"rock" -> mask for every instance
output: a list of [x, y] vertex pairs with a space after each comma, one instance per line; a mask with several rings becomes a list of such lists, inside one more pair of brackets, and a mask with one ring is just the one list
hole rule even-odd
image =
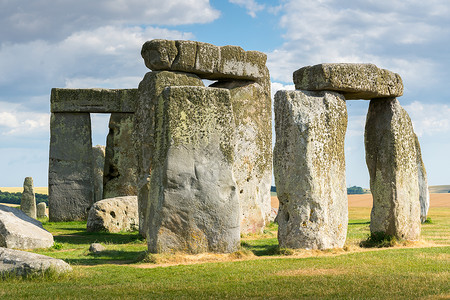
[[91, 124], [89, 113], [52, 113], [50, 121], [49, 188], [49, 215], [50, 221], [63, 221], [86, 220], [88, 211], [93, 202], [93, 181], [92, 158]]
[[54, 242], [52, 234], [45, 230], [40, 222], [28, 216], [22, 211], [16, 208], [0, 205], [0, 247], [23, 249], [47, 248], [52, 246]]
[[280, 247], [293, 248], [320, 249], [343, 247], [346, 238], [348, 218], [348, 209], [346, 189], [344, 145], [345, 134], [347, 126], [347, 113], [345, 100], [342, 95], [334, 92], [312, 92], [295, 90], [297, 91], [278, 91], [275, 96], [275, 118], [276, 140], [274, 151], [274, 171], [277, 194], [280, 204], [277, 219], [279, 225], [278, 238]]
[[265, 67], [267, 57], [264, 53], [253, 51], [244, 51], [241, 47], [235, 46], [225, 46], [219, 47], [206, 43], [190, 41], [176, 41], [156, 39], [156, 40], [147, 41], [142, 48], [141, 54], [147, 67], [154, 71], [166, 70], [186, 72], [196, 74], [202, 78], [214, 80], [221, 79], [232, 79], [257, 80], [266, 76]]
[[419, 189], [416, 146], [415, 145], [415, 136], [410, 118], [407, 113], [400, 105], [397, 99], [393, 98], [371, 99], [366, 121], [365, 137], [366, 161], [370, 176], [370, 186], [373, 198], [370, 229], [371, 233], [382, 232], [400, 239], [413, 240], [419, 239], [420, 233], [420, 212]]
[[105, 156], [105, 146], [97, 145], [92, 148], [93, 160], [93, 172], [94, 194], [94, 203], [103, 199], [103, 178], [104, 174]]
[[107, 137], [105, 157], [103, 185], [104, 183], [103, 194], [103, 199], [124, 196], [130, 196], [137, 195], [137, 160], [133, 141], [134, 119], [134, 114], [126, 113], [112, 113], [109, 122], [109, 133]]
[[137, 182], [138, 190], [139, 216], [140, 232], [144, 237], [146, 234], [144, 229], [148, 227], [145, 224], [147, 218], [145, 214], [147, 207], [150, 183], [150, 175], [152, 168], [152, 156], [155, 150], [154, 140], [155, 132], [154, 116], [159, 96], [166, 87], [171, 86], [204, 86], [202, 80], [196, 75], [185, 73], [161, 71], [162, 72], [151, 72], [147, 73], [139, 85], [139, 98], [136, 106], [135, 121], [135, 149], [137, 157], [137, 170], [138, 178]]
[[42, 255], [28, 252], [2, 248], [0, 246], [0, 277], [7, 276], [24, 276], [36, 274], [41, 274], [51, 271], [49, 272], [63, 273], [72, 271], [72, 267], [61, 259], [57, 259]]
[[403, 95], [403, 84], [400, 75], [384, 69], [380, 69], [376, 66], [372, 64], [344, 63], [327, 63], [304, 67], [294, 72], [293, 77], [296, 89], [304, 90], [319, 91], [328, 90], [341, 92], [347, 100], [352, 99], [365, 99], [369, 100], [374, 98], [391, 97], [397, 97]]
[[134, 231], [139, 229], [139, 222], [138, 211], [137, 196], [125, 196], [123, 197], [119, 197], [104, 199], [95, 203], [91, 208], [88, 215], [87, 224], [87, 231], [89, 232], [104, 231], [114, 233], [126, 231]]
[[24, 181], [23, 187], [23, 191], [21, 199], [20, 208], [25, 214], [32, 218], [36, 219], [37, 215], [36, 214], [36, 203], [35, 194], [33, 188], [33, 178], [31, 177], [26, 177]]
[[420, 212], [420, 218], [422, 223], [426, 222], [429, 207], [430, 205], [430, 196], [428, 186], [427, 175], [426, 171], [425, 166], [422, 160], [421, 149], [419, 141], [417, 135], [413, 135], [415, 136], [415, 143], [417, 155], [418, 176], [419, 190]]
[[233, 111], [235, 120], [236, 146], [235, 157], [233, 167], [233, 172], [238, 188], [241, 216], [240, 223], [242, 234], [261, 232], [271, 216], [271, 206], [270, 189], [272, 178], [272, 145], [271, 106], [270, 89], [266, 90], [258, 83], [253, 83], [246, 81], [227, 81], [214, 83], [212, 87], [225, 88], [230, 91]]
[[147, 240], [150, 253], [174, 252], [178, 251], [190, 253], [213, 252], [232, 252], [238, 250], [240, 243], [239, 214], [239, 202], [236, 190], [236, 183], [233, 177], [232, 169], [234, 154], [234, 123], [229, 91], [224, 89], [182, 86], [184, 87], [167, 87], [159, 98], [158, 108], [155, 119], [157, 131], [155, 149], [147, 210]]
[[104, 246], [99, 243], [92, 243], [89, 248], [89, 252], [96, 254], [106, 250], [106, 248]]
[[45, 202], [41, 202], [37, 204], [37, 218], [47, 218], [48, 216], [47, 211], [47, 207]]
[[77, 112], [96, 113], [126, 113], [124, 112], [133, 113], [135, 110], [135, 105], [138, 95], [137, 89], [101, 89], [97, 88], [89, 89], [73, 89], [53, 88], [51, 92], [51, 112], [55, 113], [59, 112], [60, 113], [66, 112], [71, 113]]

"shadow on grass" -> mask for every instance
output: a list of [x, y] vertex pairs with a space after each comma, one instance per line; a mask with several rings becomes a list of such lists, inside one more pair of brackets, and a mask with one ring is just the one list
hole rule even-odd
[[350, 222], [348, 223], [349, 227], [351, 225], [369, 225], [370, 223], [370, 221], [366, 221], [368, 222]]
[[55, 242], [61, 243], [80, 244], [90, 244], [95, 242], [100, 243], [124, 244], [133, 243], [142, 243], [145, 241], [139, 233], [118, 233], [96, 232], [89, 232], [84, 231], [67, 234], [63, 234], [55, 236], [54, 237]]
[[269, 244], [265, 244], [259, 243], [255, 244], [243, 241], [242, 243], [241, 241], [241, 246], [245, 249], [251, 251], [254, 255], [259, 256], [269, 256], [280, 255], [280, 249], [278, 243], [274, 244], [274, 243]]
[[98, 253], [88, 253], [85, 257], [81, 258], [68, 258], [64, 260], [70, 264], [74, 265], [87, 266], [91, 266], [103, 264], [114, 264], [118, 265], [131, 264], [138, 263], [145, 257], [146, 251], [136, 251], [114, 250], [105, 250]]

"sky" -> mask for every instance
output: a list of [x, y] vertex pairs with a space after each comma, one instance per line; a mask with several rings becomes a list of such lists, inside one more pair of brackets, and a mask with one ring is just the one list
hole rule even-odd
[[[409, 114], [419, 138], [430, 185], [450, 184], [450, 32], [450, 2], [446, 0], [283, 0], [276, 1], [246, 0], [75, 0], [0, 0], [0, 186], [22, 186], [25, 177], [33, 176], [35, 186], [46, 186], [48, 174], [50, 99], [51, 88], [136, 88], [148, 70], [140, 55], [141, 46], [145, 41], [157, 38], [191, 40], [211, 43], [219, 46], [236, 44], [247, 50], [257, 50], [267, 54], [273, 94], [280, 89], [293, 89], [292, 73], [303, 66], [325, 63], [372, 63], [400, 74], [404, 84], [404, 96], [397, 98]], [[369, 101], [351, 100], [347, 104], [349, 118], [345, 145], [347, 186], [369, 187], [369, 176], [365, 162], [364, 143], [364, 127]], [[92, 114], [93, 144], [105, 144], [107, 132], [108, 115]]]

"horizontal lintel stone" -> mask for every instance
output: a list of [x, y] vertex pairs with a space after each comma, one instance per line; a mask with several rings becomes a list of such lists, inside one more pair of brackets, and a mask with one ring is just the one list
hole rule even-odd
[[83, 89], [75, 89], [53, 88], [51, 92], [51, 112], [78, 112], [101, 113], [134, 113], [135, 109], [135, 105], [138, 95], [138, 89], [103, 89], [99, 88]]
[[403, 84], [400, 75], [385, 69], [381, 69], [373, 64], [349, 63], [325, 63], [312, 66], [308, 66], [301, 68], [293, 73], [293, 79], [296, 89], [314, 91], [323, 91], [327, 90], [341, 92], [347, 100], [356, 99], [361, 99], [370, 100], [375, 98], [396, 97], [403, 95]]
[[195, 74], [204, 79], [209, 79], [213, 80], [226, 79], [258, 80], [267, 76], [266, 68], [265, 66], [267, 58], [266, 54], [256, 51], [244, 51], [240, 46], [217, 46], [207, 43], [192, 41], [168, 40], [156, 39], [144, 43], [141, 54], [147, 67], [154, 71], [165, 70], [187, 72]]

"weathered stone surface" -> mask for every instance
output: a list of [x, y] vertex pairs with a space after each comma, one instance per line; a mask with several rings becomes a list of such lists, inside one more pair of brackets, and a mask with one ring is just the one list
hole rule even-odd
[[328, 90], [341, 92], [347, 100], [352, 99], [365, 99], [369, 100], [374, 98], [391, 97], [397, 97], [403, 95], [403, 85], [401, 76], [385, 69], [381, 69], [372, 64], [344, 63], [326, 63], [317, 65], [304, 67], [294, 72], [293, 77], [296, 89], [313, 91]]
[[49, 213], [50, 221], [61, 221], [86, 220], [88, 211], [93, 202], [93, 185], [91, 129], [90, 116], [88, 113], [52, 113], [50, 121], [50, 142], [49, 175]]
[[421, 153], [421, 149], [419, 141], [417, 135], [414, 135], [415, 139], [415, 144], [417, 155], [416, 159], [417, 163], [418, 171], [419, 196], [420, 206], [420, 218], [422, 223], [426, 221], [429, 208], [430, 204], [430, 196], [428, 186], [427, 175], [424, 163], [423, 162]]
[[16, 208], [0, 205], [0, 247], [23, 249], [46, 248], [52, 246], [54, 242], [52, 234], [45, 230], [40, 222], [28, 216], [22, 211]]
[[44, 218], [48, 217], [47, 210], [47, 206], [45, 202], [41, 202], [37, 204], [37, 218]]
[[59, 273], [63, 273], [73, 271], [69, 264], [61, 260], [38, 254], [28, 252], [2, 248], [0, 246], [0, 276], [25, 276], [35, 274], [41, 274], [49, 271]]
[[334, 92], [311, 92], [310, 91], [278, 91], [275, 96], [275, 118], [276, 140], [274, 151], [274, 172], [278, 198], [280, 202], [279, 210], [277, 219], [279, 224], [278, 237], [280, 247], [294, 248], [321, 249], [343, 247], [346, 238], [348, 217], [345, 171], [344, 142], [347, 123], [347, 113], [345, 100], [342, 95]]
[[400, 105], [397, 99], [393, 98], [371, 100], [366, 120], [365, 137], [366, 161], [370, 176], [370, 186], [373, 198], [370, 229], [371, 233], [382, 232], [401, 239], [416, 240], [420, 237], [420, 212], [419, 189], [416, 146], [415, 145], [415, 136], [410, 118], [407, 113]]
[[166, 87], [171, 86], [204, 86], [203, 82], [198, 76], [191, 74], [176, 72], [160, 71], [162, 72], [151, 72], [147, 73], [139, 85], [139, 98], [136, 106], [135, 121], [135, 146], [137, 158], [137, 167], [138, 179], [137, 183], [138, 189], [139, 217], [140, 233], [145, 236], [146, 221], [147, 219], [146, 214], [150, 183], [150, 175], [152, 168], [152, 156], [155, 150], [154, 140], [155, 136], [155, 112], [159, 96]]
[[146, 42], [143, 46], [141, 53], [147, 67], [153, 71], [165, 70], [187, 72], [196, 74], [202, 78], [214, 80], [221, 79], [233, 79], [256, 80], [265, 77], [265, 65], [267, 57], [264, 53], [253, 51], [244, 51], [241, 47], [235, 46], [225, 46], [219, 47], [206, 43], [190, 41], [174, 41], [157, 39]]
[[97, 145], [92, 148], [93, 160], [92, 165], [93, 163], [93, 173], [94, 195], [94, 203], [103, 199], [103, 179], [104, 175], [105, 155], [105, 146]]
[[111, 113], [119, 113], [124, 112], [133, 113], [135, 110], [135, 105], [138, 95], [137, 89], [102, 89], [98, 88], [86, 89], [71, 89], [53, 88], [51, 92], [51, 112], [56, 113], [68, 112]]
[[92, 243], [89, 248], [89, 252], [96, 254], [101, 252], [107, 249], [102, 245], [99, 243]]
[[137, 195], [137, 159], [135, 151], [133, 139], [134, 123], [134, 114], [124, 113], [113, 113], [110, 118], [109, 125], [109, 133], [107, 137], [104, 171], [103, 187], [103, 199], [121, 196], [126, 196]]
[[238, 188], [241, 217], [240, 221], [241, 233], [248, 233], [261, 232], [271, 215], [270, 189], [272, 177], [272, 145], [271, 106], [270, 89], [266, 90], [259, 84], [246, 81], [229, 81], [225, 82], [218, 82], [211, 86], [230, 89], [233, 112], [235, 120], [236, 144], [235, 158], [233, 168], [234, 175]]
[[87, 224], [87, 231], [93, 232], [96, 231], [105, 231], [115, 233], [123, 231], [134, 231], [139, 229], [138, 205], [137, 200], [137, 196], [125, 196], [123, 197], [119, 197], [104, 199], [95, 203], [91, 208], [88, 215]]
[[159, 98], [156, 120], [157, 136], [155, 153], [153, 157], [149, 198], [146, 215], [148, 219], [146, 229], [149, 252], [164, 252], [179, 251], [191, 253], [209, 252], [232, 252], [238, 249], [240, 241], [239, 216], [239, 202], [236, 190], [236, 184], [232, 172], [234, 153], [234, 123], [229, 91], [224, 89], [185, 86], [183, 87], [167, 87]]
[[24, 181], [23, 187], [23, 191], [21, 199], [20, 208], [25, 214], [32, 218], [36, 219], [37, 215], [36, 214], [36, 202], [35, 195], [33, 187], [33, 181], [32, 177], [26, 177]]

